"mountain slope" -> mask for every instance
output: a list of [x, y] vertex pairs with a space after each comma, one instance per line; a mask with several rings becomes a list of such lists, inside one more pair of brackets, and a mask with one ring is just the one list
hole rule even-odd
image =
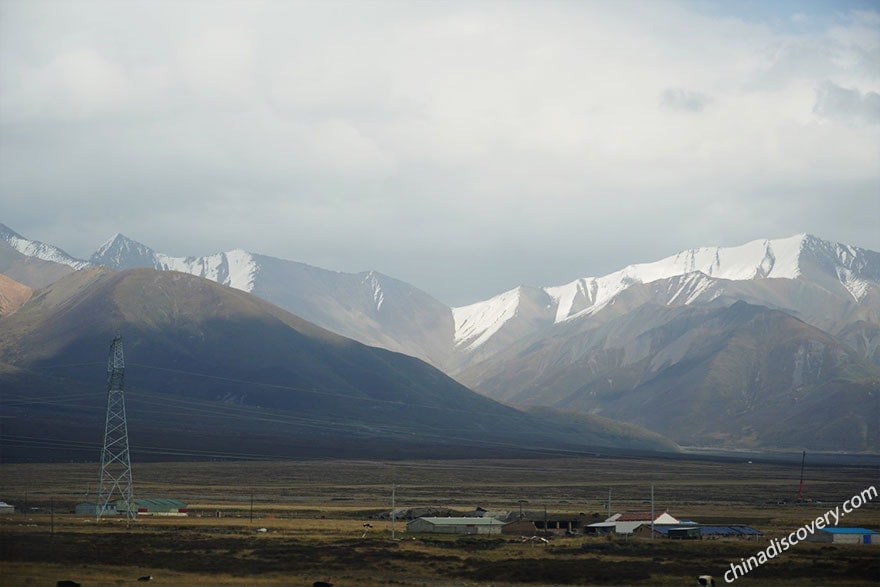
[[453, 367], [453, 323], [450, 309], [423, 292], [405, 283], [373, 271], [353, 274], [330, 271], [304, 264], [238, 250], [202, 257], [172, 257], [157, 252], [118, 233], [91, 257], [91, 263], [117, 269], [140, 267], [179, 271], [202, 277], [258, 296], [307, 320], [354, 340], [415, 356], [441, 368]]
[[36, 241], [25, 239], [0, 222], [0, 273], [16, 281], [33, 288], [39, 288], [48, 285], [75, 270], [88, 266], [88, 263], [74, 258], [64, 252], [59, 248]]
[[[371, 443], [436, 454], [438, 447], [481, 447], [488, 450], [516, 451], [520, 445], [557, 450], [583, 450], [595, 440], [642, 448], [672, 448], [672, 444], [648, 433], [639, 438], [598, 428], [558, 433], [549, 422], [479, 396], [418, 359], [357, 343], [316, 326], [250, 294], [183, 273], [138, 269], [117, 272], [102, 267], [78, 271], [39, 291], [19, 311], [0, 322], [0, 382], [13, 404], [3, 408], [19, 410], [3, 433], [21, 437], [28, 426], [68, 417], [49, 410], [68, 389], [104, 389], [104, 366], [109, 341], [117, 334], [123, 335], [126, 357], [126, 390], [129, 395], [153, 402], [141, 408], [153, 414], [147, 444], [169, 450], [185, 450], [183, 446], [167, 446], [167, 438], [205, 445], [192, 435], [207, 434], [216, 444], [206, 449], [228, 454], [268, 450], [272, 445], [289, 456], [303, 443], [318, 443], [327, 453], [342, 445], [357, 451]], [[99, 414], [103, 408], [99, 393], [90, 409]], [[219, 432], [218, 425], [235, 434], [224, 438]], [[45, 397], [33, 397], [34, 390], [43, 390]], [[187, 414], [194, 406], [206, 413]]]
[[32, 295], [33, 289], [10, 278], [0, 274], [0, 317], [11, 314], [18, 310]]
[[586, 411], [644, 426], [676, 440], [679, 444], [736, 447], [786, 448], [805, 447], [821, 450], [877, 451], [880, 447], [880, 370], [833, 337], [782, 312], [738, 302], [731, 306], [716, 308], [643, 306], [600, 326], [590, 327], [570, 321], [557, 336], [528, 341], [462, 374], [462, 381], [479, 380], [479, 392], [513, 403], [554, 406], [562, 409]]

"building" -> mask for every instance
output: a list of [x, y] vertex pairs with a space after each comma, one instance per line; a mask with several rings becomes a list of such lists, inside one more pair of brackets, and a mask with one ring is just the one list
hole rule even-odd
[[500, 534], [504, 523], [494, 518], [488, 517], [450, 517], [446, 518], [432, 517], [421, 517], [407, 523], [407, 533], [437, 533], [460, 534]]
[[538, 535], [538, 530], [535, 524], [535, 522], [529, 519], [521, 519], [505, 523], [501, 530], [503, 534], [526, 536], [534, 536]]
[[[627, 513], [617, 513], [602, 522], [590, 524], [583, 529], [586, 534], [600, 534], [614, 532], [620, 534], [632, 534], [638, 527], [646, 524], [650, 527], [652, 520], [651, 512], [629, 512]], [[682, 522], [665, 511], [654, 517], [653, 521], [654, 525], [678, 525]]]
[[[163, 516], [186, 516], [188, 504], [179, 500], [165, 499], [133, 499], [130, 504], [136, 512], [138, 516], [146, 515]], [[116, 508], [124, 511], [125, 505], [123, 500], [116, 501]]]
[[880, 544], [880, 534], [876, 531], [868, 529], [856, 527], [827, 527], [829, 528], [817, 529], [816, 533], [808, 537], [806, 540], [812, 542], [843, 544]]
[[505, 523], [501, 533], [529, 536], [536, 536], [559, 535], [581, 533], [583, 529], [585, 516], [581, 514], [546, 514], [537, 513], [525, 515], [521, 518]]
[[[763, 535], [759, 530], [743, 525], [704, 525], [690, 523], [692, 524], [666, 525], [653, 525], [653, 537], [658, 538], [681, 539], [706, 539], [729, 538], [754, 539]], [[633, 531], [634, 536], [651, 537], [652, 528], [650, 524], [643, 524]]]
[[15, 507], [9, 504], [4, 501], [0, 501], [0, 514], [15, 514]]

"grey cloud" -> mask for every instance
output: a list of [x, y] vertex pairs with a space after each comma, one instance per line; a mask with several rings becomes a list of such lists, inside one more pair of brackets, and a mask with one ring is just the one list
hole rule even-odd
[[850, 89], [839, 86], [827, 80], [816, 90], [816, 99], [813, 112], [824, 118], [847, 120], [857, 120], [872, 123], [880, 123], [880, 94], [872, 91], [863, 93], [857, 89]]
[[712, 101], [711, 97], [703, 93], [677, 88], [669, 88], [664, 91], [661, 98], [661, 103], [666, 109], [691, 112], [700, 112], [706, 108]]

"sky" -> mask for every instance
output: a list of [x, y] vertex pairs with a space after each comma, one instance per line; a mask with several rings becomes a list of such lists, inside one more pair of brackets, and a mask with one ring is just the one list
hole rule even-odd
[[170, 256], [195, 256], [240, 249], [344, 272], [377, 271], [412, 284], [453, 307], [479, 301], [521, 285], [554, 286], [656, 260], [696, 246], [728, 246], [804, 233], [880, 252], [880, 0], [784, 1], [625, 0], [431, 1], [0, 0], [0, 221], [27, 238], [44, 241], [83, 259], [118, 232]]

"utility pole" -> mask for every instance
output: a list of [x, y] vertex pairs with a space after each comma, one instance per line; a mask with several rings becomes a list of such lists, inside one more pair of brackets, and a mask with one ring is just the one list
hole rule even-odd
[[653, 541], [654, 537], [655, 512], [654, 509], [654, 485], [652, 482], [651, 489], [651, 538]]
[[612, 502], [611, 498], [612, 494], [612, 488], [609, 488], [608, 497], [608, 517], [612, 516]]
[[391, 513], [391, 528], [392, 538], [393, 542], [396, 538], [395, 531], [395, 501], [396, 485], [393, 481], [392, 486]]
[[799, 503], [803, 502], [804, 473], [805, 459], [806, 452], [803, 450], [802, 459], [801, 474], [798, 492], [797, 501]]
[[137, 514], [133, 509], [133, 487], [124, 397], [124, 357], [121, 337], [117, 336], [112, 341], [107, 365], [108, 383], [107, 406], [105, 424], [105, 430], [98, 489], [97, 516], [98, 521], [107, 512], [114, 495], [118, 495], [124, 507], [127, 527]]

